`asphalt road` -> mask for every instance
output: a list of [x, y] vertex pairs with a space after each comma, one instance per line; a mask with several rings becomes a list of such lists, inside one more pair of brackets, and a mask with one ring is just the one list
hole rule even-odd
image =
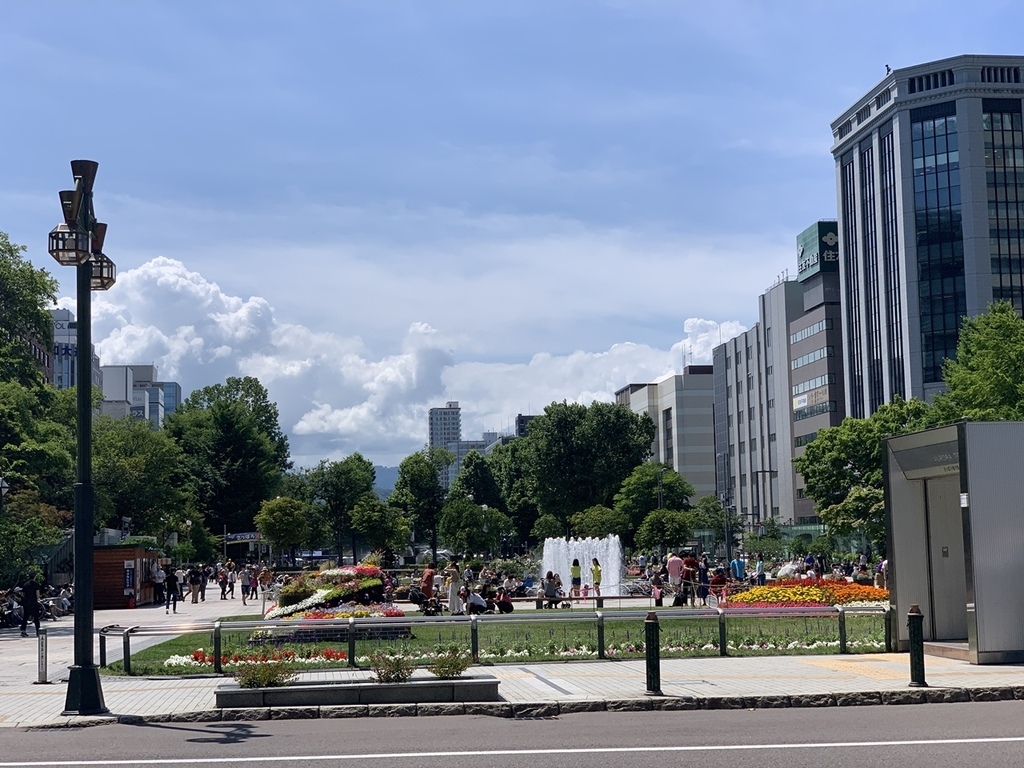
[[533, 720], [510, 720], [477, 716], [115, 725], [78, 729], [0, 732], [0, 768], [15, 766], [237, 766], [256, 765], [286, 768], [347, 765], [430, 768], [519, 768], [530, 766], [557, 768], [649, 768], [653, 764], [698, 764], [703, 768], [776, 765], [842, 768], [884, 763], [933, 768], [973, 765], [995, 768], [1024, 765], [1024, 701], [984, 703], [699, 712], [588, 713]]

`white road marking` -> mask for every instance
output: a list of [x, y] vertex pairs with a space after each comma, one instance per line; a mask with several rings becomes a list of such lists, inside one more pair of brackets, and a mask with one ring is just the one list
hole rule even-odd
[[406, 759], [419, 760], [426, 758], [453, 757], [521, 756], [571, 754], [609, 754], [647, 752], [656, 753], [724, 751], [775, 751], [793, 749], [852, 748], [874, 748], [900, 746], [933, 746], [1024, 742], [1024, 736], [1016, 737], [990, 737], [959, 739], [933, 739], [850, 742], [792, 743], [748, 745], [713, 745], [588, 748], [524, 749], [353, 754], [282, 756], [159, 758], [114, 760], [8, 761], [0, 762], [0, 768], [38, 768], [46, 766], [187, 765], [199, 763], [210, 765], [223, 765], [257, 763], [276, 763], [297, 761], [384, 760]]

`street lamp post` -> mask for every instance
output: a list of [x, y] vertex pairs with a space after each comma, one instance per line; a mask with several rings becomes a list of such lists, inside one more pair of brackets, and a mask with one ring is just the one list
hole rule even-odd
[[0, 516], [3, 512], [4, 498], [9, 490], [9, 486], [7, 482], [4, 477], [0, 476]]
[[73, 160], [71, 166], [76, 188], [59, 192], [65, 220], [49, 233], [49, 252], [60, 265], [77, 267], [77, 379], [76, 383], [77, 429], [76, 482], [74, 488], [74, 569], [75, 591], [74, 618], [74, 664], [70, 668], [64, 715], [93, 715], [107, 712], [93, 653], [93, 573], [94, 499], [91, 460], [92, 413], [91, 290], [107, 290], [115, 283], [115, 264], [102, 253], [107, 226], [95, 220], [92, 191], [98, 163], [86, 160]]
[[663, 483], [662, 478], [667, 468], [663, 466], [659, 468], [657, 475], [658, 483], [658, 508], [660, 511], [663, 507]]

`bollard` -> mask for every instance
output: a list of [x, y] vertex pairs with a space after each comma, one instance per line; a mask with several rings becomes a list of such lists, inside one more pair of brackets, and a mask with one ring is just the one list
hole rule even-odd
[[356, 626], [354, 617], [350, 617], [348, 624], [348, 632], [347, 636], [348, 646], [348, 667], [357, 667], [356, 656]]
[[725, 609], [718, 608], [719, 651], [720, 655], [724, 657], [728, 655], [728, 636]]
[[478, 617], [475, 613], [470, 618], [471, 646], [471, 654], [474, 663], [479, 663], [479, 640]]
[[605, 635], [604, 616], [601, 611], [597, 611], [596, 614], [597, 623], [596, 627], [597, 647], [598, 659], [606, 659], [605, 644]]
[[122, 645], [123, 669], [126, 676], [131, 676], [131, 662], [130, 639], [131, 628], [126, 628], [123, 633], [122, 638]]
[[660, 626], [657, 612], [649, 611], [645, 620], [645, 643], [647, 695], [662, 695], [660, 680]]
[[840, 655], [848, 653], [848, 646], [847, 625], [845, 611], [844, 607], [841, 605], [836, 607], [838, 612], [839, 651]]
[[216, 620], [214, 623], [213, 641], [214, 661], [214, 671], [219, 674], [223, 672], [222, 657], [222, 645], [221, 622]]
[[99, 638], [99, 665], [102, 669], [107, 666], [106, 632], [101, 631]]
[[38, 672], [36, 684], [48, 684], [47, 645], [47, 631], [46, 627], [41, 627], [38, 631], [37, 635], [38, 643]]
[[894, 605], [888, 605], [884, 614], [885, 648], [887, 653], [892, 653], [897, 651], [894, 641], [895, 609]]
[[923, 642], [923, 614], [917, 604], [912, 604], [908, 613], [908, 625], [911, 678], [909, 686], [914, 687], [926, 687]]

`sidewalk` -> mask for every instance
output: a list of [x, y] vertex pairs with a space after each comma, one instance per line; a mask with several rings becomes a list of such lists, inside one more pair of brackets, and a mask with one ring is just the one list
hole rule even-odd
[[[16, 629], [0, 631], [0, 727], [33, 727], [108, 722], [123, 718], [202, 720], [242, 718], [345, 716], [396, 714], [490, 714], [504, 716], [550, 716], [564, 712], [615, 709], [667, 709], [845, 705], [1024, 698], [1024, 665], [973, 666], [963, 661], [926, 656], [927, 689], [909, 688], [909, 657], [903, 654], [663, 659], [661, 665], [661, 696], [647, 696], [645, 661], [577, 661], [561, 663], [505, 664], [473, 669], [497, 677], [505, 704], [431, 705], [391, 705], [330, 708], [335, 711], [320, 713], [315, 707], [286, 710], [216, 710], [214, 692], [224, 678], [185, 678], [101, 677], [108, 717], [61, 717], [66, 691], [67, 668], [73, 660], [73, 624], [70, 616], [48, 624], [48, 685], [36, 685], [38, 644], [35, 637], [21, 638]], [[180, 623], [187, 620], [210, 621], [226, 615], [260, 615], [259, 602], [244, 609], [239, 598], [224, 602], [215, 595], [202, 604], [180, 603], [178, 614], [165, 615], [162, 608], [148, 606], [132, 610], [98, 611], [94, 626]], [[303, 672], [303, 680], [346, 680], [370, 678], [369, 670], [342, 670]], [[109, 661], [120, 659], [121, 645], [115, 641], [108, 646]]]

